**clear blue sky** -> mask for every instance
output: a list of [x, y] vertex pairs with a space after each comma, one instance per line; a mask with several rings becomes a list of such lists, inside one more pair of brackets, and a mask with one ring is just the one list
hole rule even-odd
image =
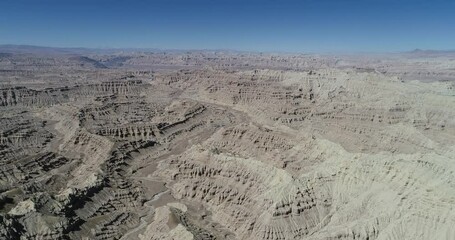
[[262, 51], [296, 51], [300, 52], [337, 51], [403, 51], [417, 48], [426, 49], [455, 49], [455, 0], [288, 0], [194, 0], [157, 0], [153, 1], [125, 0], [112, 1], [102, 0], [0, 0], [0, 44], [22, 44], [63, 47], [86, 47], [119, 48], [123, 47], [177, 49], [228, 49]]

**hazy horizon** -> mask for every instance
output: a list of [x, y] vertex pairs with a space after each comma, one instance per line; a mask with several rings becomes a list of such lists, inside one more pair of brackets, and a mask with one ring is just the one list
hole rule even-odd
[[157, 48], [150, 48], [128, 47], [115, 47], [111, 48], [107, 47], [85, 47], [71, 46], [65, 47], [45, 46], [39, 45], [17, 44], [0, 44], [0, 52], [3, 48], [8, 47], [20, 49], [29, 48], [61, 50], [63, 51], [69, 50], [104, 51], [146, 51], [179, 52], [187, 51], [190, 52], [218, 51], [220, 52], [224, 51], [229, 52], [259, 53], [274, 54], [347, 54], [347, 55], [351, 54], [355, 55], [360, 54], [392, 54], [409, 53], [417, 51], [428, 52], [455, 52], [455, 49], [421, 49], [419, 48], [400, 51], [332, 51], [272, 51], [274, 50], [267, 51], [249, 50], [227, 49], [179, 49]]

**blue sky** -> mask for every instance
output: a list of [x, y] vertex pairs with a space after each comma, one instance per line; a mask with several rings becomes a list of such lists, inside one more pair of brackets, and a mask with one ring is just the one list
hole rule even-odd
[[313, 52], [362, 52], [405, 51], [417, 48], [426, 49], [455, 49], [455, 0], [302, 0], [298, 1], [294, 0], [194, 0], [157, 0], [153, 1], [125, 0], [114, 1], [100, 0], [0, 0], [0, 44], [23, 44], [62, 47], [119, 48], [124, 47], [174, 49], [226, 49], [262, 51]]

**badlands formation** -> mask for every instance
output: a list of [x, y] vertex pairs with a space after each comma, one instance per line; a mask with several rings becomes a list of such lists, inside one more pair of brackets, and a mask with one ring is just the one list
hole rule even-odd
[[269, 54], [215, 51], [171, 52], [132, 52], [2, 46], [0, 57], [0, 239], [270, 239], [347, 239], [382, 240], [455, 239], [455, 53], [446, 52], [416, 51], [402, 54], [341, 56], [292, 54]]

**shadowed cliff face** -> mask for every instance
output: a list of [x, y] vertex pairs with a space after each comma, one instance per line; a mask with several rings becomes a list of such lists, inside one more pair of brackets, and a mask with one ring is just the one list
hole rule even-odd
[[453, 82], [455, 63], [444, 54], [433, 56], [431, 62], [424, 53], [396, 56], [329, 56], [228, 53], [224, 52], [120, 53], [33, 53], [0, 53], [0, 239], [331, 239], [452, 239], [455, 235], [453, 228], [455, 196], [454, 186], [455, 158], [455, 86]]

